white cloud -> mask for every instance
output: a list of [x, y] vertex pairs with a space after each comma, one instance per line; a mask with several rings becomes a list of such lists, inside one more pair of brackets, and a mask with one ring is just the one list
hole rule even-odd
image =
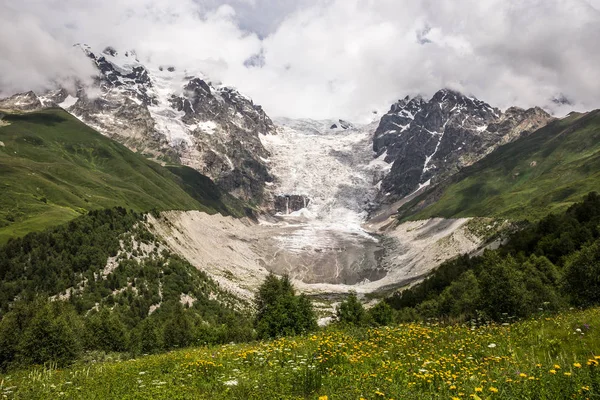
[[522, 1], [490, 0], [457, 0], [452, 2], [379, 0], [306, 0], [300, 1], [234, 0], [224, 3], [213, 0], [145, 0], [89, 2], [82, 0], [22, 0], [0, 16], [0, 90], [7, 91], [41, 87], [70, 75], [89, 76], [89, 66], [83, 58], [70, 55], [72, 42], [85, 42], [99, 49], [111, 44], [118, 49], [136, 49], [139, 56], [157, 63], [176, 65], [191, 72], [202, 71], [214, 80], [235, 86], [263, 106], [270, 115], [319, 118], [336, 117], [354, 119], [367, 114], [373, 109], [385, 110], [393, 100], [408, 94], [430, 94], [442, 87], [452, 87], [474, 95], [498, 107], [548, 105], [551, 97], [561, 94], [574, 101], [579, 109], [600, 108], [600, 0], [526, 0]]

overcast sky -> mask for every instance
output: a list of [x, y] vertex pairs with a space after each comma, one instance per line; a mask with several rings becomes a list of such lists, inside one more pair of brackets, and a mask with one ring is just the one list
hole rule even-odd
[[110, 45], [118, 49], [135, 49], [142, 60], [151, 60], [206, 74], [214, 81], [234, 86], [261, 104], [271, 116], [360, 119], [372, 110], [387, 110], [391, 102], [408, 94], [429, 96], [442, 87], [457, 89], [502, 108], [510, 106], [549, 106], [553, 97], [563, 95], [574, 103], [566, 108], [582, 110], [600, 108], [600, 0], [406, 0], [127, 0], [2, 0], [4, 4], [0, 18], [0, 91], [4, 94], [32, 89], [40, 91], [56, 82], [66, 85], [75, 77], [85, 81], [94, 73], [88, 60], [71, 45], [78, 42], [87, 43], [98, 50]]

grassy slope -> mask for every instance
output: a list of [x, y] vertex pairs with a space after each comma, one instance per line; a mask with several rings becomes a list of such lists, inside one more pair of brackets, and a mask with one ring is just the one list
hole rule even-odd
[[549, 318], [542, 317], [505, 326], [485, 326], [472, 329], [468, 326], [440, 326], [433, 324], [405, 324], [388, 328], [338, 331], [329, 329], [310, 336], [281, 339], [277, 341], [184, 350], [122, 362], [107, 362], [75, 366], [64, 370], [37, 369], [19, 372], [4, 377], [0, 392], [5, 393], [9, 386], [7, 398], [22, 399], [68, 398], [77, 399], [310, 399], [326, 398], [330, 400], [345, 399], [399, 399], [504, 398], [519, 399], [598, 398], [600, 394], [600, 368], [597, 364], [600, 347], [600, 308], [584, 311], [569, 312]]
[[576, 114], [562, 120], [558, 120], [539, 130], [527, 137], [501, 147], [480, 161], [460, 172], [447, 183], [439, 200], [419, 212], [419, 203], [431, 195], [435, 190], [422, 195], [400, 209], [400, 215], [412, 219], [421, 219], [435, 216], [450, 217], [479, 216], [492, 216], [515, 219], [536, 219], [549, 213], [564, 209], [581, 198], [590, 191], [600, 191], [600, 111], [595, 111], [584, 115]]
[[95, 131], [60, 109], [50, 109], [42, 111], [24, 114], [6, 115], [3, 119], [9, 126], [0, 126], [0, 140], [3, 144], [0, 148], [0, 244], [9, 238], [63, 223], [91, 209], [121, 206], [139, 211], [175, 209], [196, 209], [212, 213], [217, 212], [243, 215], [243, 206], [232, 197], [222, 193], [209, 179], [186, 167], [172, 167], [172, 171], [144, 158]]

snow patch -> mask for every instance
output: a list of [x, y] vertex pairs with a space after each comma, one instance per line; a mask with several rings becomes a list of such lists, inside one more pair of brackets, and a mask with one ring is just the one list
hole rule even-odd
[[71, 107], [76, 104], [79, 99], [76, 97], [74, 97], [69, 94], [62, 103], [58, 104], [58, 106], [64, 109], [67, 109]]

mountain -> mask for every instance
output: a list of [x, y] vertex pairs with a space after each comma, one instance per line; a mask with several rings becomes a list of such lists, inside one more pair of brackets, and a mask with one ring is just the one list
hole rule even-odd
[[400, 217], [418, 219], [439, 216], [449, 218], [468, 216], [493, 216], [516, 219], [536, 219], [550, 212], [559, 211], [580, 200], [589, 191], [600, 191], [600, 109], [584, 114], [572, 113], [566, 118], [553, 121], [528, 136], [499, 147], [489, 155], [469, 167], [465, 168], [447, 181], [419, 196], [400, 209]]
[[393, 104], [389, 112], [382, 116], [373, 138], [373, 148], [377, 156], [383, 157], [386, 162], [393, 164], [389, 173], [381, 182], [381, 193], [384, 201], [394, 201], [431, 184], [435, 184], [487, 155], [496, 147], [532, 132], [550, 121], [552, 117], [540, 108], [523, 109], [512, 106], [504, 113], [484, 102], [451, 90], [444, 89], [439, 91], [428, 101], [419, 96], [413, 98], [407, 97]]
[[[178, 209], [205, 211], [211, 213], [220, 212], [226, 214], [243, 215], [243, 204], [221, 190], [208, 178], [188, 167], [176, 165], [164, 167], [131, 151], [124, 146], [98, 133], [61, 109], [55, 108], [25, 113], [17, 113], [0, 110], [0, 168], [2, 179], [0, 183], [0, 242], [33, 231], [60, 224], [93, 209], [121, 206], [139, 211]], [[34, 94], [25, 97], [33, 102]]]
[[74, 97], [63, 89], [44, 94], [41, 98], [43, 104], [60, 106], [100, 132], [120, 142], [133, 150], [162, 161], [176, 162], [193, 168], [213, 179], [222, 188], [240, 198], [261, 201], [265, 183], [271, 180], [264, 160], [269, 156], [259, 140], [258, 134], [273, 134], [276, 127], [260, 106], [231, 87], [216, 87], [204, 79], [172, 65], [143, 64], [134, 51], [120, 52], [110, 47], [99, 53], [84, 45], [80, 46], [96, 66], [98, 74], [93, 88], [80, 88]]

